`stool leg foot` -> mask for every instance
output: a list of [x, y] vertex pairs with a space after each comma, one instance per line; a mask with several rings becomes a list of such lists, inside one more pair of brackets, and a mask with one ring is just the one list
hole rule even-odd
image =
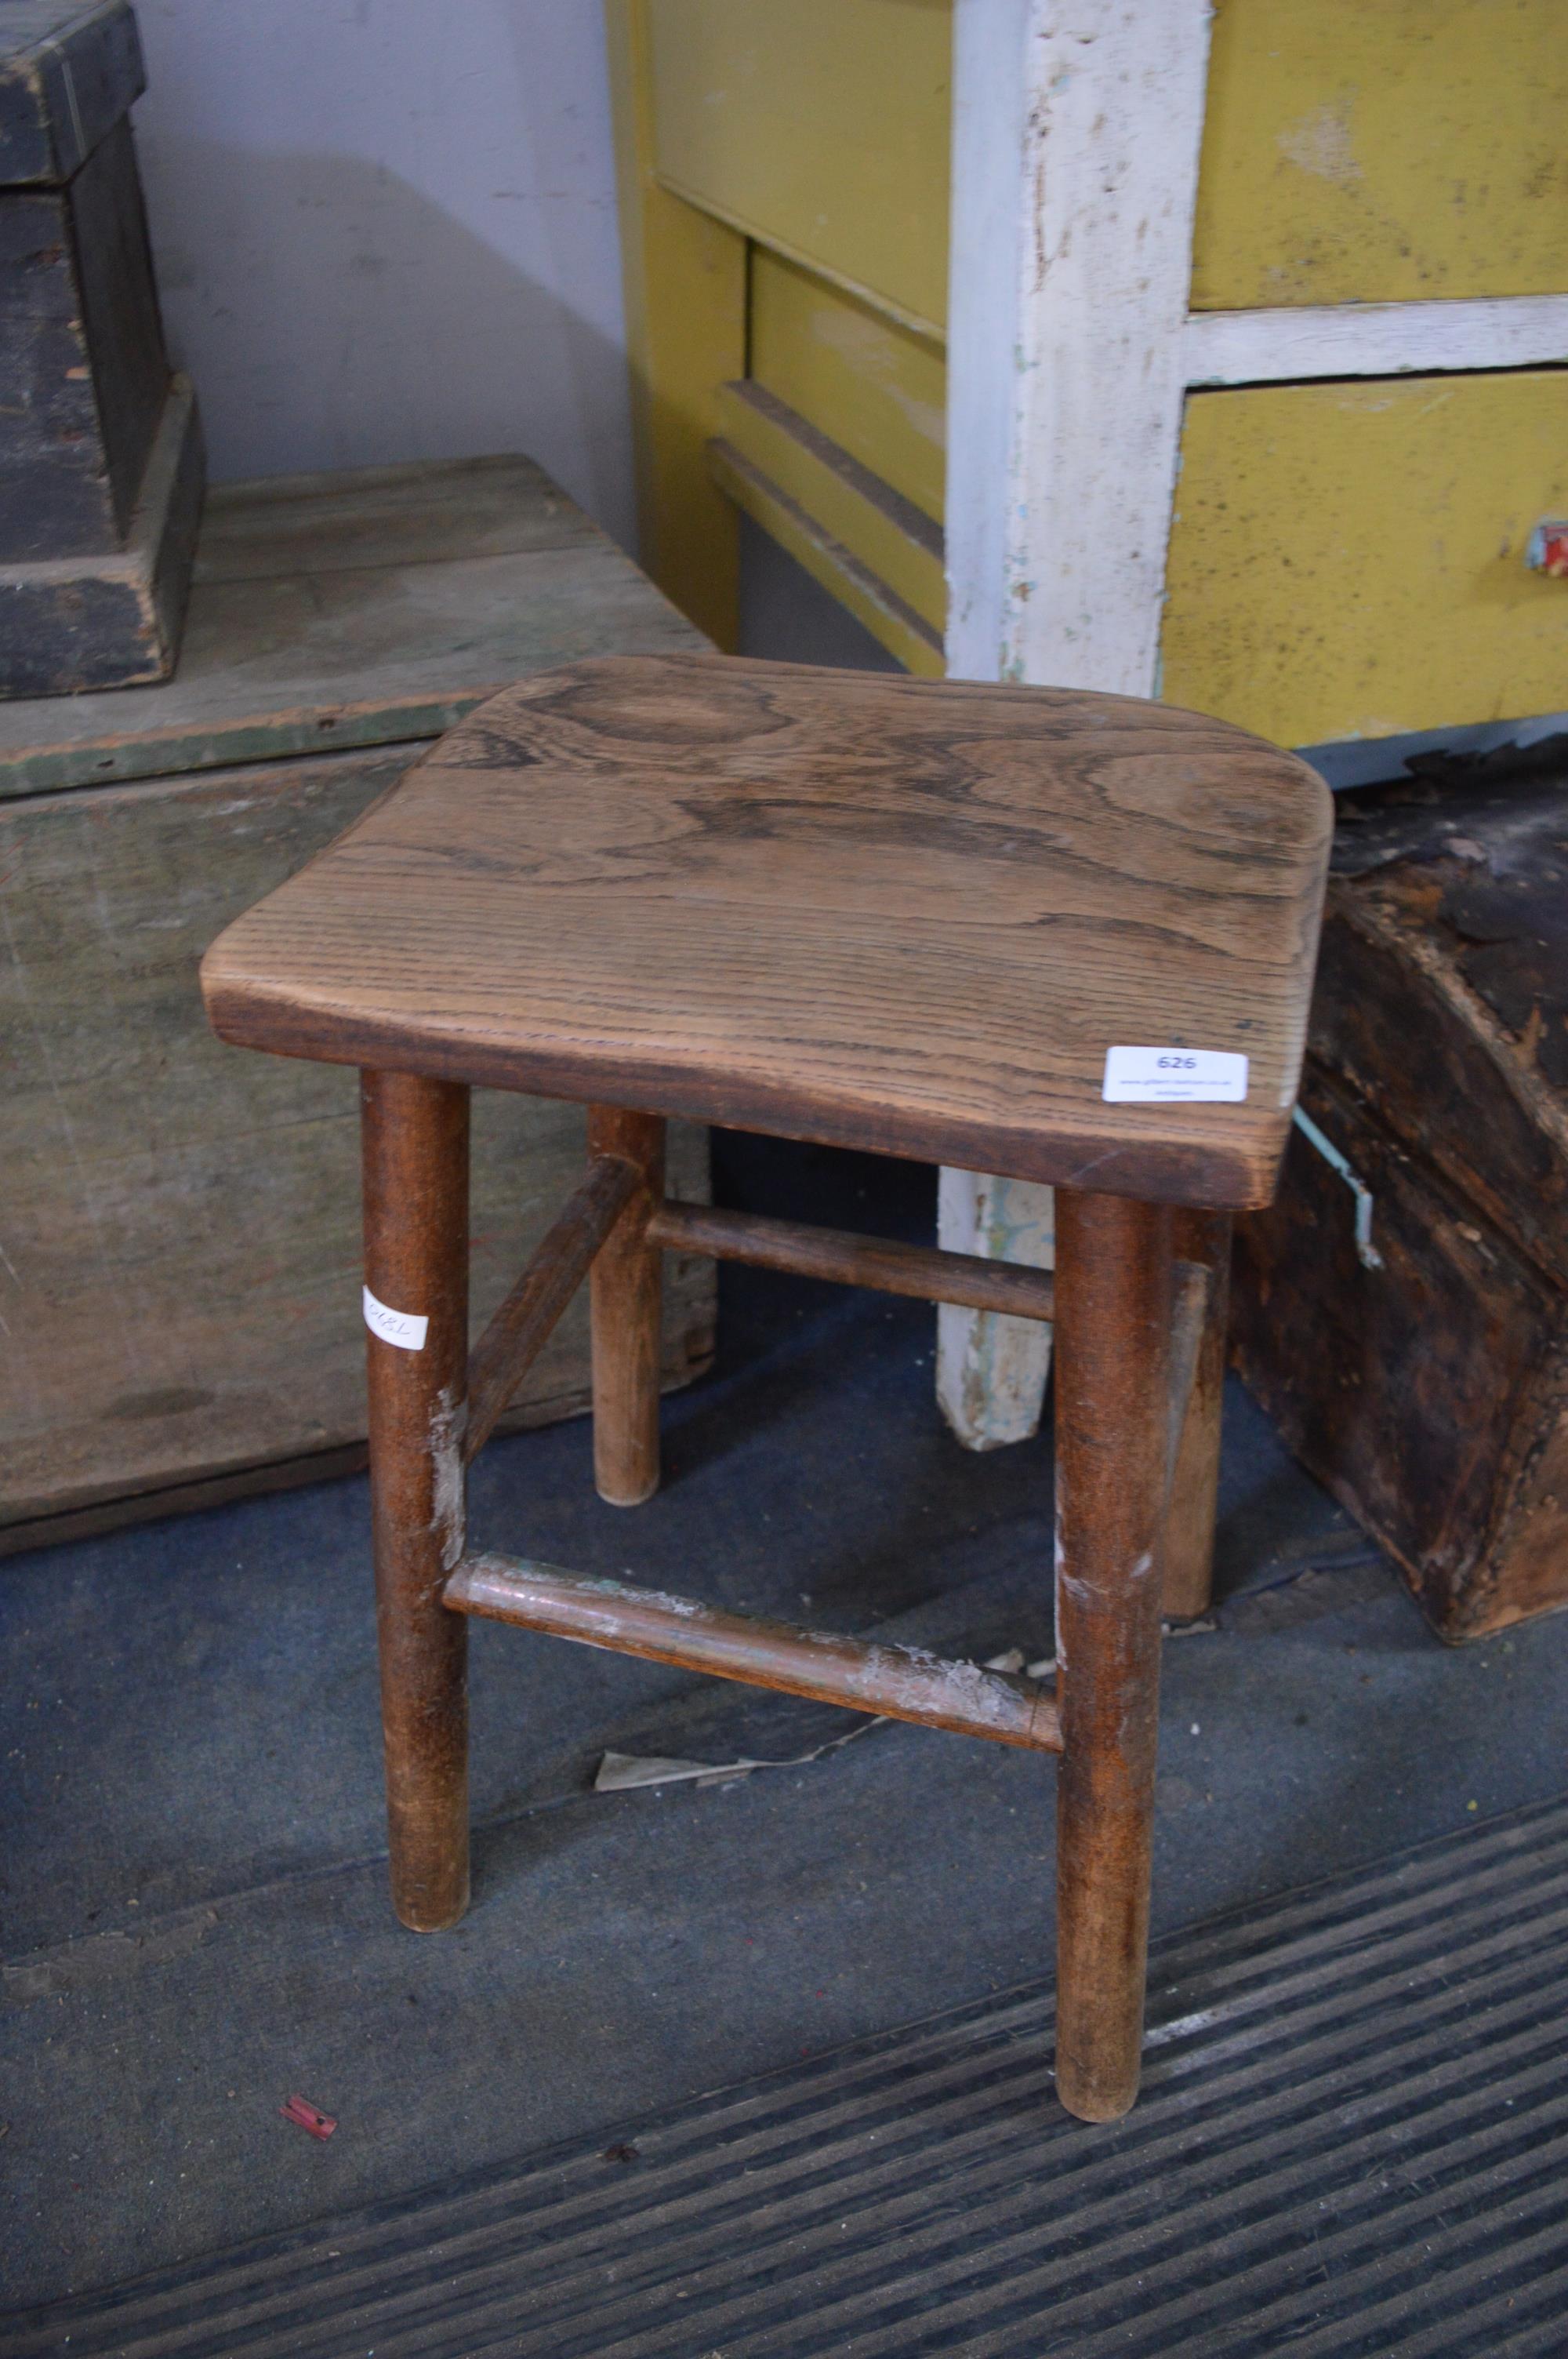
[[1116, 2120], [1132, 2105], [1139, 2084], [1147, 1939], [1161, 1637], [1160, 1552], [1167, 1460], [1171, 1235], [1169, 1212], [1128, 1200], [1061, 1190], [1057, 1205], [1056, 1514], [1057, 1518], [1056, 1637], [1064, 1748], [1057, 1781], [1058, 1958], [1056, 2083], [1064, 2106], [1087, 2122]]
[[1208, 1305], [1190, 1396], [1176, 1448], [1163, 1549], [1162, 1606], [1165, 1616], [1178, 1621], [1205, 1614], [1212, 1603], [1213, 1554], [1221, 1442], [1222, 1405], [1227, 1351], [1232, 1221], [1230, 1214], [1183, 1210], [1174, 1214], [1174, 1251], [1177, 1258], [1206, 1266], [1211, 1275]]
[[362, 1090], [366, 1283], [380, 1305], [428, 1324], [418, 1350], [368, 1335], [371, 1486], [392, 1888], [396, 1914], [413, 1930], [440, 1930], [461, 1917], [469, 1897], [466, 1664], [467, 1620], [441, 1603], [441, 1588], [464, 1549], [465, 1491], [462, 1453], [468, 1345], [468, 1088], [405, 1073], [365, 1072]]
[[643, 1179], [592, 1265], [589, 1281], [596, 1488], [606, 1502], [625, 1507], [641, 1504], [655, 1493], [659, 1481], [659, 1418], [662, 1347], [662, 1251], [645, 1239], [648, 1222], [664, 1195], [665, 1125], [661, 1116], [594, 1106], [589, 1115], [589, 1152], [617, 1155], [637, 1165]]

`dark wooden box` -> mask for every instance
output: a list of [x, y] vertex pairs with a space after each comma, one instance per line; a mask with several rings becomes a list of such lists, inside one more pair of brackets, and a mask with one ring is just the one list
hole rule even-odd
[[[449, 723], [512, 678], [600, 653], [685, 650], [705, 644], [623, 555], [529, 461], [504, 458], [219, 487], [208, 506], [179, 676], [162, 688], [0, 706], [0, 1551], [350, 1467], [362, 1460], [365, 1423], [355, 1076], [350, 1070], [226, 1049], [207, 1027], [196, 979], [200, 955], [227, 924], [353, 821]], [[475, 1324], [487, 1319], [582, 1173], [582, 1109], [486, 1091], [476, 1094], [473, 1194]], [[586, 1305], [579, 1299], [529, 1374], [511, 1422], [558, 1418], [586, 1406], [589, 1375]], [[684, 1382], [712, 1351], [713, 1266], [669, 1258], [665, 1378]], [[706, 1196], [706, 1134], [674, 1126], [671, 1181], [682, 1195]]]
[[177, 656], [204, 475], [199, 423], [189, 382], [171, 373], [163, 338], [128, 109], [146, 83], [135, 19], [125, 0], [75, 9], [59, 0], [8, 0], [0, 10], [0, 695], [30, 696], [127, 685], [166, 678]]
[[1568, 1603], [1568, 739], [1532, 755], [1432, 763], [1416, 782], [1343, 798], [1301, 1108], [1371, 1200], [1363, 1251], [1356, 1244], [1357, 1195], [1347, 1177], [1298, 1128], [1275, 1207], [1238, 1223], [1233, 1338], [1242, 1372], [1302, 1459], [1395, 1557], [1439, 1635], [1460, 1641]]

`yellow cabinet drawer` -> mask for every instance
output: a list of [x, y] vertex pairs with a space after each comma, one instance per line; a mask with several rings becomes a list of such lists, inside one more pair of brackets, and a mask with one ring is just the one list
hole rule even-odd
[[1529, 536], [1542, 518], [1568, 514], [1568, 371], [1544, 370], [1283, 386], [1194, 393], [1187, 401], [1168, 564], [1161, 692], [1170, 701], [1210, 712], [1289, 745], [1415, 731], [1558, 710], [1568, 701], [1568, 585], [1527, 567]]
[[1193, 307], [1203, 310], [1568, 292], [1568, 6], [1563, 0], [1218, 0], [1213, 27], [1195, 239]]
[[945, 321], [950, 97], [951, 0], [648, 0], [655, 169], [664, 187], [785, 255], [795, 256], [914, 325], [940, 333]]

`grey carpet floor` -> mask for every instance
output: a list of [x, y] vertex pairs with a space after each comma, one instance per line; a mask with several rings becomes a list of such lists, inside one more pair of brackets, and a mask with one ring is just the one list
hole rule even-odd
[[[477, 2169], [488, 2169], [1040, 1976], [1052, 1958], [1050, 1763], [910, 1728], [881, 1728], [812, 1766], [709, 1787], [595, 1796], [590, 1775], [604, 1748], [712, 1759], [797, 1753], [842, 1729], [842, 1715], [490, 1626], [474, 1630], [476, 1894], [461, 1928], [424, 1940], [398, 1929], [385, 1905], [363, 1484], [351, 1480], [61, 1548], [0, 1567], [7, 1804], [0, 2099], [4, 2301], [11, 2309], [129, 2277]], [[931, 1405], [931, 1317], [923, 1308], [737, 1271], [728, 1275], [719, 1370], [666, 1407], [667, 1487], [631, 1516], [595, 1501], [583, 1423], [494, 1444], [477, 1471], [472, 1527], [479, 1540], [750, 1606], [979, 1653], [1049, 1645], [1050, 1469], [1044, 1442], [977, 1459], [957, 1449]], [[1217, 1627], [1168, 1646], [1156, 1861], [1156, 1924], [1168, 1931], [1563, 1789], [1568, 1621], [1552, 1618], [1460, 1653], [1438, 1646], [1396, 1581], [1236, 1392], [1227, 1402]], [[930, 1220], [930, 1174], [728, 1143], [730, 1200], [914, 1234]], [[278, 2117], [295, 2091], [339, 2117], [324, 2145]]]
[[509, 2169], [476, 2174], [0, 2325], [0, 2359], [1011, 2359], [1020, 2352], [1088, 2359], [1546, 2359], [1561, 2350], [1568, 2234], [1560, 2185], [1568, 2146], [1568, 1799], [1558, 1798], [1156, 1944], [1141, 2102], [1121, 2124], [1088, 2131], [1052, 2104], [1049, 1984], [984, 2000], [628, 2124], [607, 2147], [581, 2139]]

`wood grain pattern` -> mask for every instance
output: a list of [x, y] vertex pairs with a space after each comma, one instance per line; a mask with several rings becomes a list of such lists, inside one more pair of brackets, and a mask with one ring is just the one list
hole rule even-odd
[[[202, 970], [211, 1017], [222, 1038], [289, 1055], [384, 1065], [669, 1112], [1101, 1190], [1226, 1207], [1269, 1200], [1296, 1088], [1330, 827], [1328, 792], [1303, 765], [1218, 723], [1161, 706], [1088, 693], [919, 681], [703, 657], [614, 658], [521, 683], [453, 731], [391, 799], [215, 944]], [[1107, 1049], [1120, 1042], [1246, 1051], [1249, 1097], [1240, 1105], [1106, 1105], [1100, 1097]]]

